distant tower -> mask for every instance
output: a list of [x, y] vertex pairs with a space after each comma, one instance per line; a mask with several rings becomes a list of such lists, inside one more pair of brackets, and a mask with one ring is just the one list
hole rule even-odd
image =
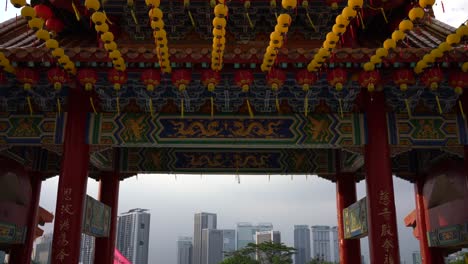
[[211, 229], [202, 229], [202, 241], [201, 264], [217, 264], [223, 261], [223, 230]]
[[216, 214], [203, 212], [195, 214], [194, 219], [194, 229], [193, 252], [193, 259], [192, 264], [202, 264], [202, 229], [217, 229], [217, 218]]
[[339, 249], [338, 240], [338, 231], [337, 226], [335, 226], [331, 228], [331, 230], [333, 241], [332, 245], [334, 258], [334, 262], [336, 263], [340, 263]]
[[133, 264], [148, 264], [148, 259], [149, 236], [150, 228], [150, 214], [147, 209], [143, 209], [137, 208], [121, 214], [118, 218], [117, 249]]
[[[51, 248], [52, 244], [53, 234], [49, 233], [42, 236], [39, 243], [36, 244], [34, 260], [35, 262], [43, 264], [50, 264], [51, 260]], [[0, 258], [0, 262], [4, 260]]]
[[311, 228], [312, 232], [313, 248], [313, 254], [312, 258], [315, 259], [322, 261], [331, 261], [330, 242], [330, 227], [328, 226], [312, 226]]
[[225, 259], [228, 255], [236, 250], [235, 230], [231, 229], [224, 229], [223, 232], [223, 259]]
[[[281, 235], [280, 231], [260, 231], [255, 233], [255, 242], [257, 245], [266, 242], [271, 242], [279, 244], [281, 244]], [[262, 260], [263, 258], [259, 251], [256, 254], [256, 259], [258, 260]]]
[[95, 239], [94, 237], [86, 234], [82, 234], [81, 237], [80, 259], [80, 264], [94, 264], [94, 257]]
[[252, 225], [251, 223], [247, 223], [243, 222], [245, 223], [238, 223], [237, 226], [237, 250], [241, 249], [245, 247], [250, 243], [255, 243], [255, 236], [256, 232], [265, 231], [269, 231], [273, 230], [273, 225], [270, 223], [260, 223], [257, 225]]
[[308, 226], [306, 225], [295, 225], [294, 228], [294, 248], [297, 250], [295, 256], [295, 264], [305, 264], [310, 262], [311, 258], [311, 251], [310, 234], [310, 230]]
[[179, 237], [178, 241], [177, 242], [177, 264], [191, 264], [193, 256], [192, 237]]

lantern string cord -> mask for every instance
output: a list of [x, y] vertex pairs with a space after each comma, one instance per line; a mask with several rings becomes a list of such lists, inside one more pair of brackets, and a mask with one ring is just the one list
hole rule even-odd
[[458, 102], [458, 103], [461, 114], [464, 120], [466, 120], [466, 115], [465, 115], [462, 103], [459, 99]]
[[357, 12], [357, 14], [361, 23], [362, 29], [365, 29], [365, 24], [364, 24], [362, 16], [360, 12]]
[[275, 101], [276, 107], [278, 112], [280, 112], [280, 105], [278, 96], [276, 95]]
[[339, 103], [340, 115], [343, 120], [344, 115], [343, 114], [342, 99], [340, 98], [338, 99]]
[[72, 7], [74, 11], [77, 21], [80, 21], [80, 14], [75, 4], [74, 5], [74, 1], [72, 1]]
[[60, 99], [58, 98], [56, 98], [57, 108], [58, 113], [59, 117], [61, 114], [61, 106]]
[[309, 14], [309, 12], [307, 12], [306, 15], [311, 26], [314, 30], [316, 33], [317, 31], [317, 29], [312, 20]]
[[437, 94], [436, 97], [435, 96], [437, 104], [439, 112], [439, 114], [442, 114], [442, 110], [440, 102], [439, 97]]
[[152, 100], [153, 99], [149, 98], [149, 106], [151, 117], [154, 118], [153, 107]]
[[210, 97], [211, 107], [211, 118], [215, 117], [214, 116], [214, 100], [213, 96]]
[[135, 14], [134, 8], [133, 6], [131, 7], [130, 8], [131, 15], [133, 19], [135, 24], [137, 25], [139, 24], [137, 18]]
[[95, 107], [94, 102], [92, 97], [89, 97], [91, 107], [92, 107], [94, 114], [97, 114], [96, 108]]
[[34, 115], [33, 114], [33, 110], [30, 96], [27, 96], [27, 102], [29, 110], [30, 116]]
[[195, 21], [191, 13], [190, 9], [186, 9], [188, 10], [188, 14], [193, 27], [195, 28], [196, 26], [195, 25]]
[[245, 13], [247, 14], [245, 14], [249, 24], [252, 29], [254, 28], [254, 26], [251, 20], [250, 16], [248, 12]]
[[409, 101], [406, 97], [405, 99], [405, 105], [407, 110], [408, 116], [409, 117], [411, 117], [411, 110], [410, 106]]
[[113, 25], [112, 21], [109, 19], [104, 9], [103, 12], [106, 17], [106, 22], [111, 25]]
[[308, 94], [307, 91], [305, 97], [304, 110], [304, 114], [307, 118], [308, 114]]
[[182, 97], [181, 102], [181, 107], [180, 105], [181, 109], [181, 118], [184, 118], [184, 100]]
[[118, 115], [120, 115], [120, 106], [119, 97], [117, 97], [116, 102], [116, 106]]
[[254, 116], [251, 105], [249, 99], [247, 99], [247, 106], [249, 114], [250, 117], [253, 118], [254, 118]]

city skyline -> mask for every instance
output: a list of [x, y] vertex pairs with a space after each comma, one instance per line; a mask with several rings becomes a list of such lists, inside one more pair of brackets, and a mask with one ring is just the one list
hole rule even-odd
[[150, 241], [149, 237], [150, 231], [150, 222], [151, 216], [148, 209], [135, 208], [120, 214], [117, 219], [117, 231], [116, 248], [133, 264], [148, 264], [149, 254], [149, 245]]
[[311, 244], [310, 229], [308, 225], [295, 225], [294, 228], [294, 248], [296, 249], [296, 253], [294, 257], [295, 261], [295, 264], [304, 264], [308, 263], [311, 259]]

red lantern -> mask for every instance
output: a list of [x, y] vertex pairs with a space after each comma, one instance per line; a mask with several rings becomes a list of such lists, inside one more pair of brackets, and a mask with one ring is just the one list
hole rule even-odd
[[438, 83], [440, 83], [443, 79], [443, 75], [442, 71], [438, 68], [431, 68], [425, 72], [421, 78], [421, 81], [428, 87], [432, 90], [436, 90], [438, 87]]
[[240, 87], [242, 87], [241, 88], [243, 92], [247, 92], [252, 84], [254, 79], [253, 75], [250, 71], [244, 70], [240, 70], [235, 72], [234, 80], [236, 85]]
[[393, 78], [396, 85], [399, 85], [400, 90], [405, 91], [408, 89], [408, 85], [410, 84], [414, 84], [415, 82], [414, 72], [408, 69], [398, 69], [400, 70], [396, 70], [393, 74]]
[[277, 69], [271, 69], [267, 75], [267, 84], [271, 86], [272, 90], [276, 91], [283, 85], [286, 78], [286, 76], [285, 72]]
[[317, 75], [305, 69], [302, 70], [301, 70], [296, 74], [296, 78], [297, 84], [301, 85], [304, 91], [308, 91], [313, 84], [317, 81]]
[[215, 90], [216, 86], [220, 81], [220, 76], [219, 72], [211, 70], [205, 70], [202, 72], [201, 79], [202, 83], [207, 87], [210, 92], [212, 92]]
[[173, 84], [177, 87], [179, 91], [184, 91], [187, 87], [191, 81], [191, 72], [187, 70], [181, 69], [179, 70], [175, 70], [172, 74], [172, 80]]
[[121, 86], [127, 82], [127, 74], [126, 72], [115, 69], [111, 69], [108, 73], [108, 81], [112, 83], [113, 83], [115, 91], [116, 90], [120, 90]]
[[361, 86], [367, 88], [369, 92], [371, 92], [375, 90], [375, 86], [380, 82], [381, 78], [380, 73], [377, 71], [363, 71], [359, 76], [359, 82]]
[[459, 94], [460, 96], [463, 92], [463, 88], [464, 89], [468, 87], [468, 74], [458, 71], [456, 72], [451, 74], [449, 78], [449, 84], [455, 89], [455, 93]]
[[63, 30], [64, 26], [63, 22], [59, 19], [52, 17], [48, 19], [47, 18], [45, 25], [51, 32], [59, 33]]
[[77, 77], [78, 81], [84, 86], [86, 91], [91, 91], [97, 80], [97, 75], [95, 71], [90, 69], [80, 69], [78, 72]]
[[45, 21], [52, 17], [53, 15], [53, 13], [51, 9], [46, 5], [42, 4], [37, 4], [39, 5], [34, 6], [34, 9], [36, 13], [36, 16], [43, 19]]
[[53, 68], [55, 69], [50, 69], [47, 74], [49, 82], [54, 85], [54, 89], [56, 90], [60, 90], [65, 82], [67, 82], [67, 76], [65, 72], [62, 69], [58, 68]]
[[347, 75], [346, 71], [340, 68], [336, 68], [328, 72], [327, 77], [329, 84], [336, 88], [336, 90], [340, 91], [343, 89], [343, 85], [347, 80]]
[[154, 91], [154, 88], [160, 84], [161, 79], [160, 72], [156, 70], [152, 69], [148, 69], [143, 72], [141, 76], [141, 81], [145, 84], [148, 91]]
[[38, 72], [28, 68], [19, 68], [21, 69], [17, 69], [16, 76], [17, 80], [24, 84], [23, 85], [24, 90], [31, 90], [33, 85], [36, 84], [39, 79], [39, 76]]

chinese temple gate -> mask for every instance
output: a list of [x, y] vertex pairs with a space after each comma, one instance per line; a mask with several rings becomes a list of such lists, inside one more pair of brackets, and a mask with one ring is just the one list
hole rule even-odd
[[[0, 125], [1, 175], [11, 173], [26, 175], [30, 182], [31, 201], [23, 216], [37, 214], [37, 200], [41, 180], [60, 174], [51, 263], [78, 263], [84, 200], [88, 176], [101, 181], [99, 200], [112, 208], [109, 237], [97, 238], [95, 263], [113, 263], [119, 181], [139, 173], [286, 174], [315, 174], [336, 183], [341, 263], [360, 263], [359, 240], [344, 238], [342, 210], [356, 202], [355, 182], [365, 178], [367, 185], [367, 218], [371, 264], [400, 263], [392, 174], [415, 184], [417, 195], [428, 178], [428, 168], [442, 160], [453, 160], [466, 180], [468, 161], [464, 161], [468, 140], [466, 114], [468, 99], [463, 93], [468, 84], [467, 25], [453, 28], [435, 19], [432, 12], [433, 0], [348, 0], [297, 1], [293, 0], [231, 0], [135, 1], [131, 0], [83, 1], [50, 0], [38, 1], [12, 0], [8, 8], [20, 7], [22, 16], [0, 24]], [[25, 242], [11, 250], [11, 263], [28, 263], [34, 237], [27, 234]], [[423, 263], [437, 263], [446, 251], [422, 238]], [[417, 215], [424, 217], [427, 213], [421, 195], [417, 196]], [[32, 221], [22, 220], [30, 231], [37, 225]], [[429, 232], [430, 226], [418, 225], [421, 233]], [[452, 249], [468, 244], [463, 238]]]

